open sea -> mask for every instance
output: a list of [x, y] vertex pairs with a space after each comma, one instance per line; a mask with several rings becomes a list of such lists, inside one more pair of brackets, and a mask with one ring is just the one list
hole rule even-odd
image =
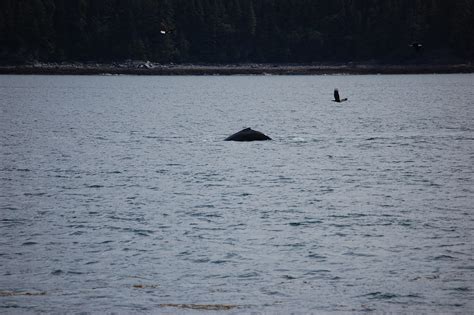
[[[468, 314], [474, 311], [474, 74], [446, 75], [209, 76], [0, 76], [0, 313], [191, 313], [195, 314], [332, 313], [366, 314], [370, 312]], [[269, 135], [274, 141], [252, 142], [229, 142], [222, 139], [248, 126]], [[334, 88], [350, 100], [343, 103], [332, 102]]]

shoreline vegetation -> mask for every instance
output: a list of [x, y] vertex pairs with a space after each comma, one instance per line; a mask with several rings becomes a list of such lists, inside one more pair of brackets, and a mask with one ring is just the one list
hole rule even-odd
[[270, 64], [256, 63], [234, 64], [167, 64], [153, 63], [149, 61], [129, 61], [118, 63], [41, 63], [36, 63], [20, 65], [0, 65], [0, 74], [74, 75], [195, 75], [319, 75], [342, 74], [419, 74], [474, 73], [474, 64], [470, 63], [458, 64], [360, 64], [356, 63], [334, 64]]

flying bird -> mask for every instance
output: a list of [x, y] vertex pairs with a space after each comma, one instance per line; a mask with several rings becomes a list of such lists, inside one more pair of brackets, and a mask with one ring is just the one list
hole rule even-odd
[[160, 33], [163, 35], [165, 35], [173, 32], [176, 29], [168, 27], [166, 24], [162, 22], [161, 25]]
[[332, 101], [337, 102], [339, 103], [342, 102], [349, 100], [346, 98], [340, 99], [339, 93], [337, 88], [336, 90], [335, 88], [334, 93], [334, 100]]
[[409, 45], [409, 46], [415, 49], [416, 52], [419, 52], [423, 46], [422, 44], [417, 42], [414, 42]]

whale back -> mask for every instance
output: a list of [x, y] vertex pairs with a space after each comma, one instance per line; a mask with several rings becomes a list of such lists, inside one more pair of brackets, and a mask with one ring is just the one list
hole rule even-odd
[[261, 132], [254, 130], [250, 128], [246, 128], [226, 138], [225, 141], [257, 141], [272, 140], [271, 138]]

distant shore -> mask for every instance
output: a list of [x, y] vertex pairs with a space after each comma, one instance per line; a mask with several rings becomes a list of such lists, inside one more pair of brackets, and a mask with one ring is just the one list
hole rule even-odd
[[445, 64], [441, 65], [429, 64], [414, 64], [396, 65], [374, 64], [309, 64], [187, 64], [159, 64], [146, 61], [129, 61], [129, 62], [105, 64], [97, 63], [37, 63], [25, 65], [5, 66], [0, 66], [0, 74], [25, 74], [70, 75], [116, 75], [120, 74], [137, 75], [266, 75], [315, 75], [338, 74], [421, 74], [444, 73], [474, 73], [474, 65], [470, 63], [466, 64]]

